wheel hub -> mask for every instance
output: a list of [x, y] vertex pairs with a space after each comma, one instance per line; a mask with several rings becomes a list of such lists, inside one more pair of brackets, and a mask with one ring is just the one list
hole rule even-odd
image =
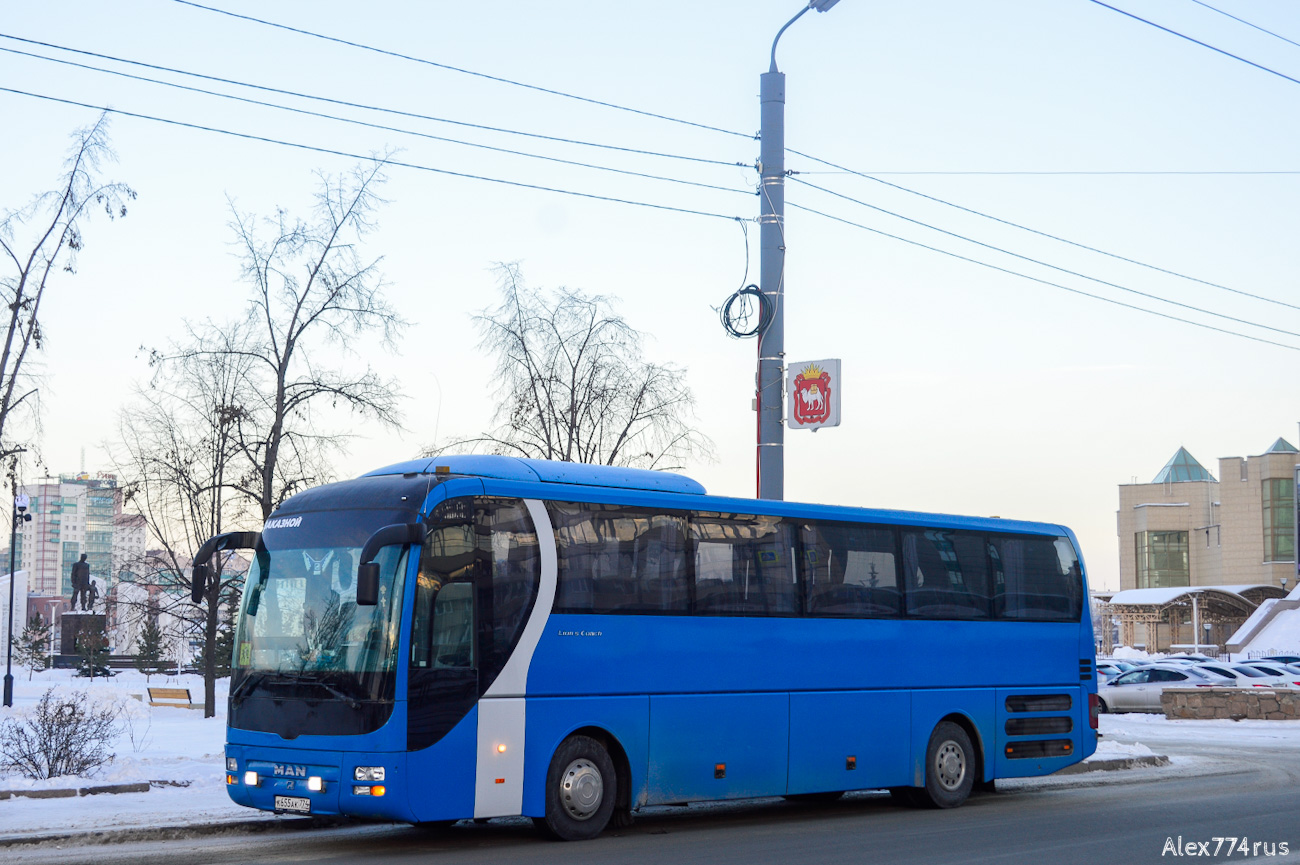
[[963, 751], [954, 741], [948, 740], [941, 745], [936, 753], [935, 764], [937, 779], [943, 788], [950, 791], [955, 790], [962, 784], [966, 771], [966, 763]]
[[561, 781], [561, 801], [566, 812], [571, 818], [581, 821], [591, 818], [599, 809], [603, 798], [603, 780], [597, 767], [589, 760], [581, 758], [574, 761], [565, 769]]

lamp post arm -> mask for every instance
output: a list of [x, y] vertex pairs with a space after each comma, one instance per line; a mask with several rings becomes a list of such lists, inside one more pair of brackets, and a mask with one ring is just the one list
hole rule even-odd
[[781, 37], [787, 29], [808, 11], [813, 8], [813, 4], [809, 3], [794, 16], [779, 30], [774, 39], [772, 45], [769, 72], [774, 73], [778, 71], [775, 56], [777, 45]]

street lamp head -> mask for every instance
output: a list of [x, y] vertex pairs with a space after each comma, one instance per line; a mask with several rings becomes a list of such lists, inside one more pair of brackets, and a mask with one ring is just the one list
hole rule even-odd
[[17, 511], [22, 512], [28, 508], [30, 504], [30, 500], [28, 494], [20, 494], [15, 497], [14, 503]]
[[839, 0], [810, 0], [808, 7], [819, 12], [825, 12], [827, 11], [839, 2]]

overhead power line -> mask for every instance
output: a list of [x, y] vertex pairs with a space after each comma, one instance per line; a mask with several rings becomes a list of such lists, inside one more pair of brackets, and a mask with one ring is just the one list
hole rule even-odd
[[[0, 91], [22, 96], [184, 128], [341, 157], [373, 162], [378, 157], [278, 139], [139, 113], [0, 86]], [[737, 216], [583, 192], [455, 171], [386, 158], [381, 160], [387, 165], [443, 175], [583, 198], [674, 212], [731, 220], [736, 220]]]
[[837, 216], [792, 202], [787, 202], [787, 206], [885, 237], [989, 269], [1082, 296], [1151, 315], [1232, 336], [1299, 352], [1300, 347], [1230, 330], [1150, 309], [1092, 293], [1047, 280], [896, 235]]
[[1152, 300], [1229, 321], [1289, 336], [1300, 337], [1299, 333], [1216, 312], [1105, 280], [1053, 264], [953, 232], [834, 191], [801, 180], [794, 176], [794, 181], [850, 202], [960, 240], [1043, 267]]
[[1231, 14], [1224, 10], [1220, 9], [1200, 0], [1191, 0], [1191, 2], [1259, 31], [1295, 46], [1300, 47], [1300, 42], [1295, 41], [1279, 34], [1273, 31]]
[[287, 25], [204, 5], [190, 0], [171, 0], [179, 4], [346, 46], [462, 74], [598, 106], [701, 129], [754, 140], [756, 136], [705, 124], [625, 106], [459, 67], [372, 46]]
[[486, 125], [315, 95], [157, 65], [0, 33], [0, 38], [128, 65], [271, 93], [363, 110], [493, 132], [580, 146], [708, 164], [735, 167], [737, 162], [631, 148], [576, 139], [572, 139]]
[[0, 46], [0, 51], [101, 73], [247, 104], [369, 128], [500, 153], [624, 175], [750, 196], [750, 191], [740, 189], [594, 164], [494, 146], [391, 126], [263, 101], [177, 83], [18, 50]]
[[1097, 5], [1151, 26], [1175, 36], [1273, 75], [1294, 83], [1300, 84], [1300, 80], [1279, 71], [1250, 60], [1152, 21], [1146, 19], [1120, 8], [1108, 4], [1099, 0], [1089, 0]]
[[[912, 195], [1008, 226], [1081, 249], [1172, 276], [1249, 298], [1293, 309], [1300, 310], [1299, 305], [1255, 294], [1147, 263], [1062, 237], [970, 208], [857, 171], [802, 152], [786, 148], [791, 153]], [[793, 180], [798, 181], [800, 172], [794, 172]]]

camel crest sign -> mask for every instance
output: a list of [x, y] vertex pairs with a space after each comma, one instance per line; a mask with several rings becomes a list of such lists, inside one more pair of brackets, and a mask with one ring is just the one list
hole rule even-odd
[[791, 364], [787, 368], [788, 412], [787, 421], [789, 429], [807, 429], [815, 431], [822, 427], [840, 425], [840, 362], [837, 358]]

